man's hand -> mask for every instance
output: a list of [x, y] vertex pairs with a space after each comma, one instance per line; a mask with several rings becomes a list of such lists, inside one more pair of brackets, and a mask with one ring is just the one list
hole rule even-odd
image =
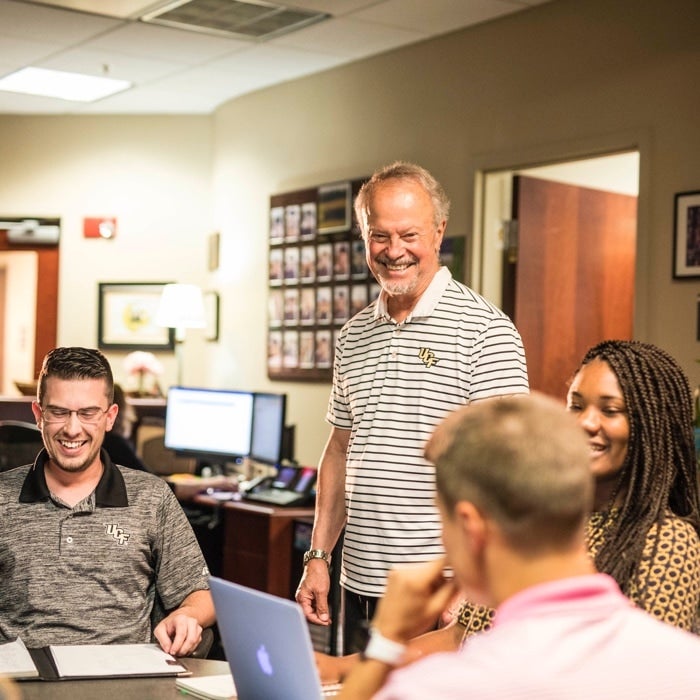
[[457, 591], [456, 585], [453, 580], [444, 578], [445, 559], [441, 558], [434, 561], [393, 569], [388, 574], [386, 591], [379, 604], [372, 624], [387, 638], [406, 644], [417, 634], [429, 628], [446, 608]]
[[321, 559], [312, 559], [307, 564], [295, 596], [297, 601], [301, 606], [307, 620], [312, 623], [326, 626], [331, 624], [328, 603], [328, 595], [330, 588], [330, 579], [328, 563]]
[[163, 650], [175, 656], [186, 656], [194, 651], [201, 640], [202, 628], [196, 619], [177, 609], [162, 620], [155, 628], [154, 635]]

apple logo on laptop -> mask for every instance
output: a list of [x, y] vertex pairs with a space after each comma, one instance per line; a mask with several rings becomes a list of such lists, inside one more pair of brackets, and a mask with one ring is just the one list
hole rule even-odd
[[258, 663], [263, 673], [269, 676], [273, 676], [273, 668], [270, 659], [269, 654], [266, 649], [264, 644], [261, 644], [256, 653]]

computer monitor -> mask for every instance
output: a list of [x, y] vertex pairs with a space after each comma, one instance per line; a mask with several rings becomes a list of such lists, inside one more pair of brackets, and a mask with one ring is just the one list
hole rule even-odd
[[250, 455], [253, 430], [253, 416], [254, 396], [252, 392], [230, 390], [171, 387], [167, 397], [164, 445], [178, 454], [192, 456], [203, 462], [221, 463]]
[[286, 455], [283, 453], [286, 412], [286, 394], [256, 393], [254, 395], [251, 445], [250, 458], [255, 461], [271, 465], [278, 465]]

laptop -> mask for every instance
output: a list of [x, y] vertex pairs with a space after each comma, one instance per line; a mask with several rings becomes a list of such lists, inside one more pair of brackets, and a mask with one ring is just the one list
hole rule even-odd
[[317, 670], [309, 630], [300, 606], [295, 602], [252, 589], [215, 577], [210, 577], [210, 585], [216, 611], [218, 625], [225, 653], [231, 670], [239, 700], [311, 700], [335, 696], [340, 691], [340, 684], [322, 685]]

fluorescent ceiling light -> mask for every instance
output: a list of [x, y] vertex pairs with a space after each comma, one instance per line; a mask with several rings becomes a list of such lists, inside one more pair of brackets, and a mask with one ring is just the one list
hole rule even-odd
[[27, 67], [0, 79], [0, 90], [57, 98], [71, 101], [86, 102], [92, 102], [107, 96], [123, 91], [131, 86], [130, 81], [31, 67]]

